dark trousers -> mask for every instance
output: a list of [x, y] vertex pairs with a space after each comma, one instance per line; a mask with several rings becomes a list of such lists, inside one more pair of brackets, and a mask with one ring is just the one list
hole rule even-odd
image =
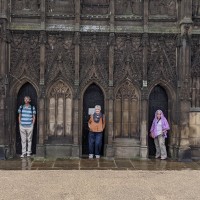
[[[95, 151], [95, 155], [100, 155], [102, 144], [102, 138], [103, 134], [102, 132], [98, 133], [100, 132], [96, 133], [98, 132], [89, 132], [89, 138], [88, 136], [89, 144], [89, 154], [94, 154]], [[94, 147], [95, 145], [95, 149]]]

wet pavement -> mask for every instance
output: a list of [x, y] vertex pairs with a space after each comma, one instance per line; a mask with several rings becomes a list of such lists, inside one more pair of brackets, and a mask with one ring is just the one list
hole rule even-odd
[[150, 159], [146, 160], [124, 159], [107, 159], [105, 158], [89, 160], [89, 159], [45, 159], [27, 158], [22, 158], [24, 159], [16, 158], [18, 159], [0, 160], [0, 170], [163, 170], [200, 170], [200, 161], [186, 162], [180, 162], [173, 160], [169, 160]]

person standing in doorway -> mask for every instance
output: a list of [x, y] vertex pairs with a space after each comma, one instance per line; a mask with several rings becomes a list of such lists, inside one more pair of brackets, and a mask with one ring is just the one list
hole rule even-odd
[[161, 160], [165, 160], [167, 157], [167, 153], [165, 143], [165, 138], [167, 138], [167, 132], [170, 128], [167, 120], [164, 116], [163, 112], [161, 110], [157, 110], [155, 114], [155, 117], [152, 124], [150, 131], [150, 135], [153, 139], [154, 137], [154, 141], [156, 149], [156, 154], [155, 158], [161, 158]]
[[98, 160], [100, 157], [100, 155], [102, 144], [103, 131], [105, 127], [105, 114], [104, 116], [101, 112], [101, 107], [100, 105], [96, 105], [94, 114], [90, 116], [90, 118], [88, 122], [88, 126], [90, 131], [89, 132], [89, 138], [88, 136], [89, 144], [89, 159], [93, 159], [95, 152], [95, 156]]
[[[35, 107], [30, 104], [31, 100], [32, 99], [28, 96], [25, 96], [24, 99], [24, 105], [21, 105], [18, 110], [19, 116], [18, 121], [19, 119], [20, 134], [21, 138], [22, 150], [21, 158], [24, 158], [27, 154], [27, 157], [30, 157], [32, 152], [31, 150], [32, 146], [33, 128], [34, 128], [36, 111]], [[27, 140], [28, 142], [28, 149], [27, 146]]]

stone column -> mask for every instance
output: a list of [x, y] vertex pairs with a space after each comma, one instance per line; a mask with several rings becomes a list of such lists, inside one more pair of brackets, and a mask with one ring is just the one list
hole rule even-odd
[[178, 158], [181, 160], [190, 160], [191, 158], [191, 151], [189, 141], [189, 114], [191, 105], [190, 104], [190, 80], [191, 58], [191, 45], [192, 23], [192, 1], [190, 0], [184, 0], [185, 5], [181, 5], [184, 6], [184, 17], [180, 23], [181, 35], [180, 59], [179, 62], [179, 117], [180, 115], [179, 122], [179, 145]]
[[149, 131], [148, 130], [148, 99], [147, 80], [147, 65], [148, 49], [149, 43], [148, 34], [146, 33], [144, 33], [142, 38], [143, 54], [143, 78], [142, 89], [141, 108], [141, 118], [140, 131], [141, 129], [140, 138], [140, 157], [144, 159], [146, 159], [148, 156], [148, 146], [147, 141]]
[[7, 60], [8, 54], [7, 35], [8, 31], [6, 31], [7, 27], [7, 14], [6, 16], [7, 5], [6, 1], [2, 0], [0, 2], [0, 51], [0, 128], [0, 159], [6, 158], [5, 157], [6, 151], [7, 147], [6, 147], [9, 143], [9, 135], [7, 130], [8, 124], [7, 126], [8, 120], [7, 100], [6, 102], [7, 95], [7, 75], [8, 67], [7, 69], [8, 63], [8, 58]]
[[113, 141], [113, 132], [114, 127], [113, 120], [114, 107], [113, 88], [113, 84], [114, 80], [113, 78], [114, 60], [114, 46], [115, 42], [114, 25], [114, 19], [115, 11], [114, 0], [111, 0], [110, 3], [110, 14], [111, 12], [110, 19], [110, 26], [109, 45], [109, 88], [108, 107], [107, 111], [108, 110], [106, 118], [107, 119], [106, 126], [106, 131], [108, 131], [108, 141], [106, 147], [106, 157], [112, 157], [114, 156]]
[[41, 30], [44, 30], [40, 32], [40, 42], [39, 40], [40, 48], [40, 92], [38, 100], [38, 126], [39, 126], [38, 130], [39, 140], [38, 140], [36, 152], [37, 156], [39, 156], [44, 157], [45, 155], [44, 138], [45, 140], [45, 64], [46, 66], [45, 59], [45, 46], [47, 41], [45, 29], [45, 0], [42, 0], [40, 9], [41, 11]]
[[73, 108], [73, 140], [72, 157], [79, 157], [80, 155], [80, 150], [81, 146], [79, 138], [80, 138], [79, 131], [79, 127], [80, 123], [78, 119], [82, 120], [81, 116], [79, 119], [79, 114], [80, 115], [82, 116], [80, 112], [79, 111], [79, 87], [80, 77], [79, 79], [80, 58], [79, 53], [80, 55], [80, 0], [76, 0], [75, 3], [75, 33], [74, 37], [75, 53], [75, 74], [74, 89]]

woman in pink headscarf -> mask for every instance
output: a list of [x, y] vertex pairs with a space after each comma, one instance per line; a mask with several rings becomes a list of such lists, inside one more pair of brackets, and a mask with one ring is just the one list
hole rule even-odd
[[162, 160], [165, 160], [167, 157], [167, 153], [165, 143], [165, 138], [167, 138], [167, 132], [170, 128], [167, 120], [164, 116], [163, 112], [161, 110], [157, 110], [155, 114], [155, 117], [152, 124], [150, 131], [150, 135], [153, 139], [154, 137], [154, 141], [156, 149], [156, 154], [155, 158], [160, 158], [160, 156]]

